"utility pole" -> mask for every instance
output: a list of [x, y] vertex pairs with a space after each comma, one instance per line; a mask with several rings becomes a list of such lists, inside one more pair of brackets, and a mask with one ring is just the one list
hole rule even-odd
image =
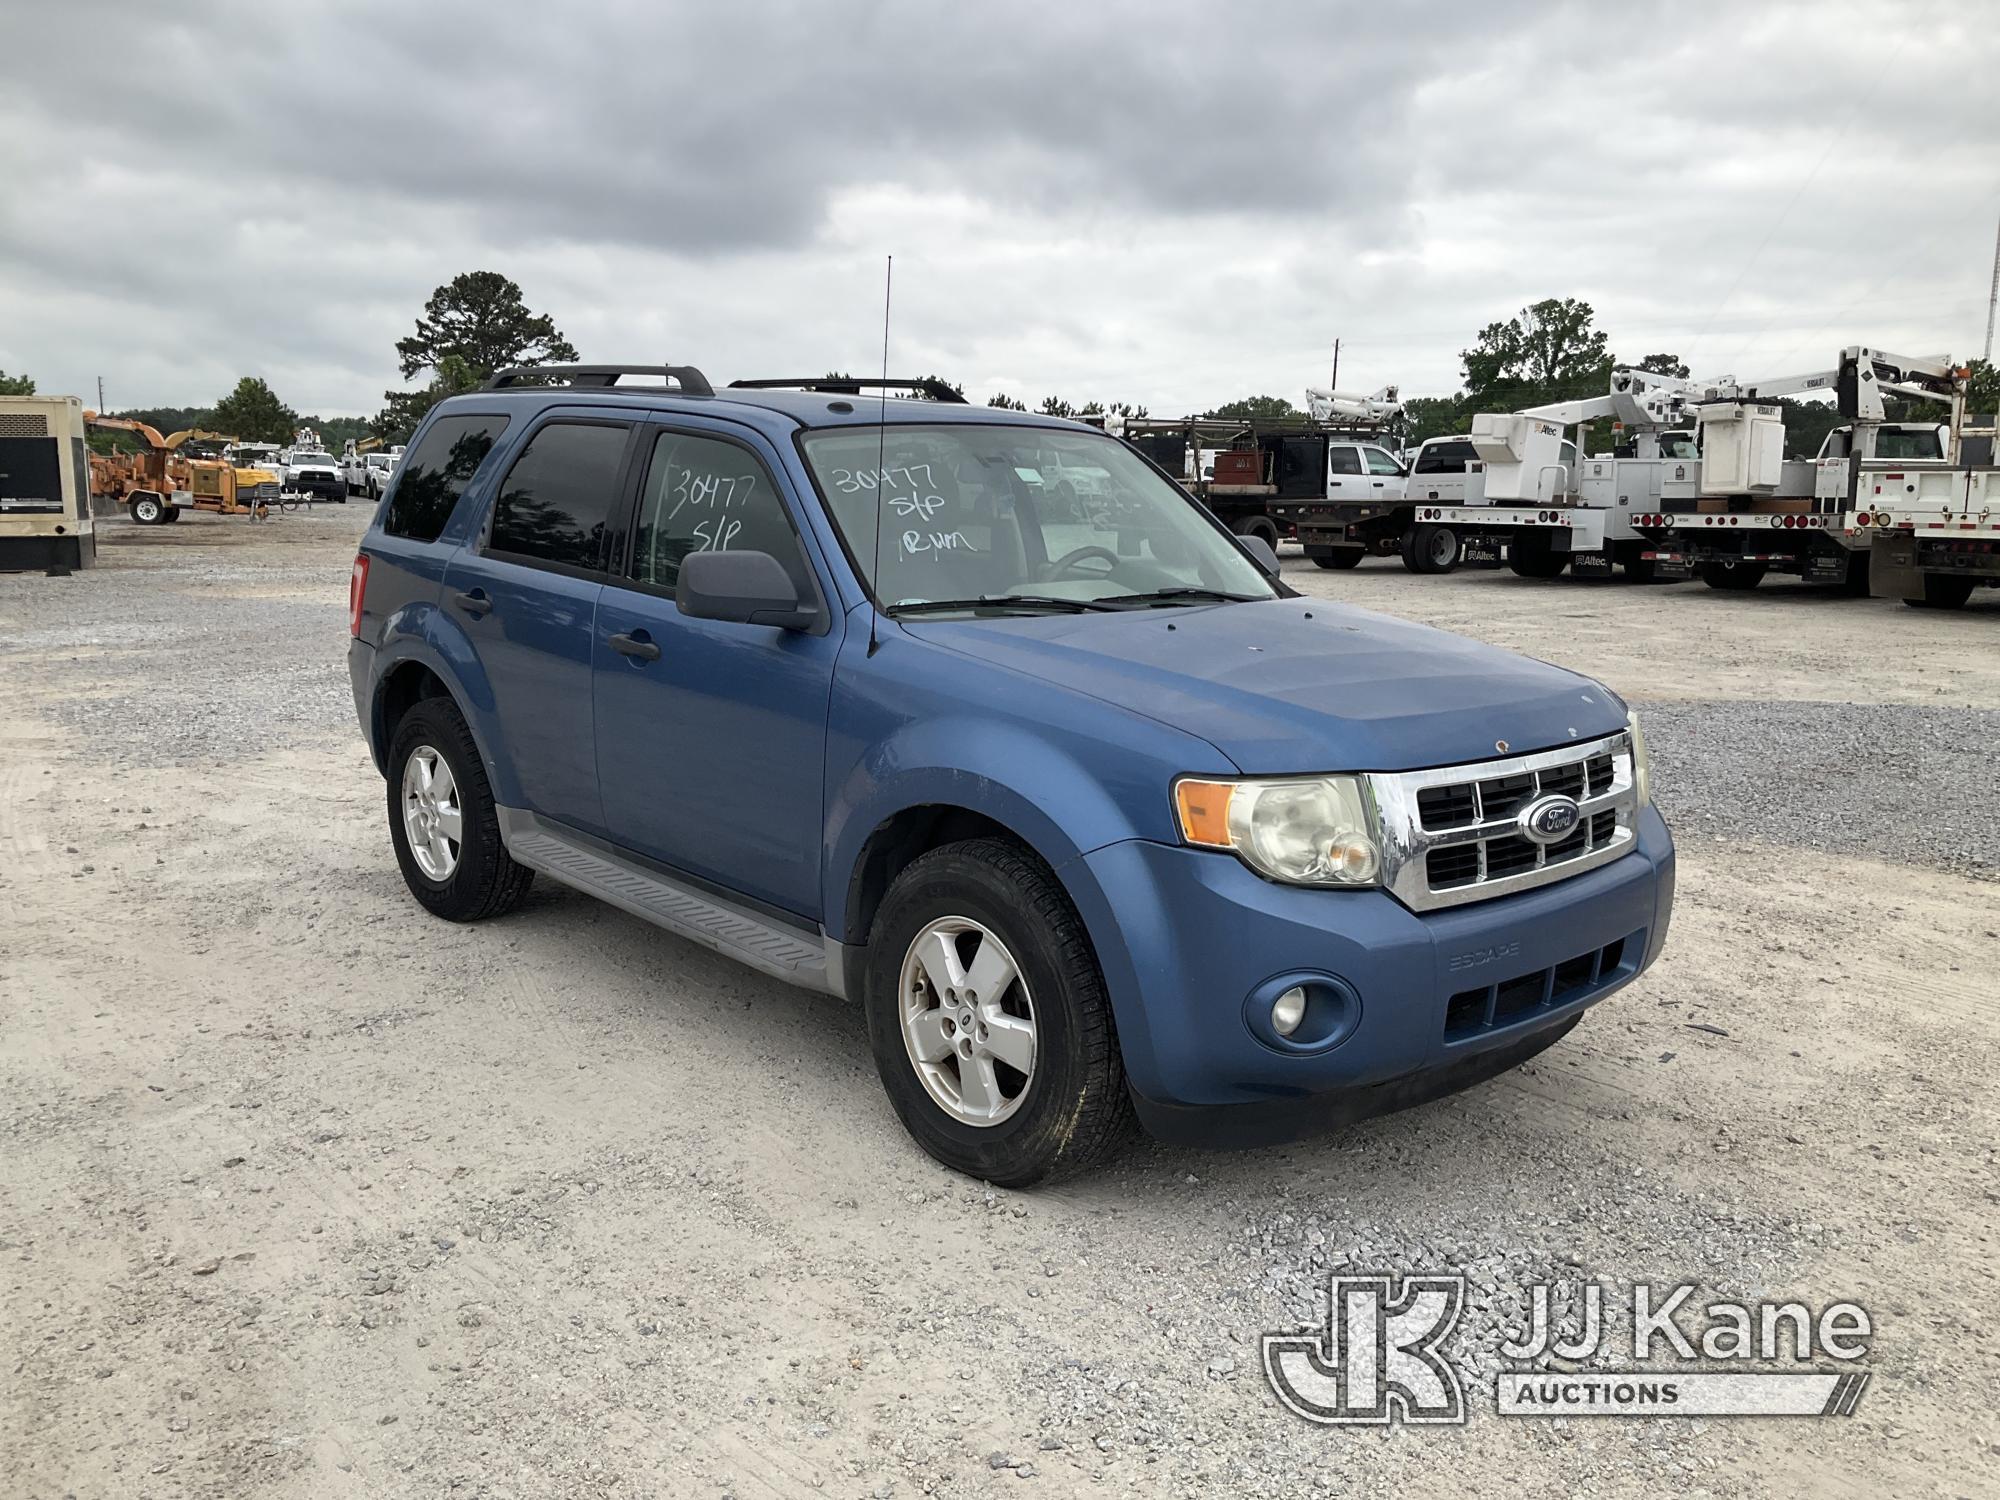
[[[1330, 379], [1330, 389], [1338, 390], [1338, 366], [1341, 340], [1337, 337], [1334, 341]], [[2000, 274], [2000, 261], [1996, 261], [1996, 274]], [[1991, 338], [1991, 330], [1989, 325], [1989, 346]], [[2000, 281], [1996, 281], [1996, 286], [2000, 288]]]
[[1982, 358], [1989, 365], [1992, 359], [1996, 308], [2000, 306], [2000, 231], [1996, 231], [1995, 257], [1991, 290], [1989, 296], [1989, 312]]
[[[97, 410], [101, 415], [104, 411], [104, 383], [102, 375], [97, 378], [97, 393], [98, 397]], [[1991, 336], [1990, 323], [1989, 325], [1989, 345]]]

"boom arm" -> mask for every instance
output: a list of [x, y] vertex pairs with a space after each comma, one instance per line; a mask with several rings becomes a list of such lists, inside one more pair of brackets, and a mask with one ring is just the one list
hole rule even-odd
[[1879, 422], [1885, 418], [1884, 394], [1958, 404], [1963, 398], [1968, 373], [1945, 356], [1921, 357], [1902, 356], [1864, 346], [1852, 346], [1842, 351], [1837, 368], [1802, 374], [1741, 381], [1729, 376], [1700, 385], [1697, 402], [1761, 402], [1824, 390], [1834, 390], [1840, 413], [1852, 421]]

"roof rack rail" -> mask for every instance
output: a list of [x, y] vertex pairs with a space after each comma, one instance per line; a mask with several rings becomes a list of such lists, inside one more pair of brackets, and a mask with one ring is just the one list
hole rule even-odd
[[501, 370], [490, 377], [482, 389], [495, 390], [559, 379], [574, 387], [615, 387], [622, 376], [633, 375], [659, 376], [674, 381], [683, 395], [707, 397], [715, 394], [712, 385], [700, 370], [691, 366], [657, 365], [578, 365], [514, 367]]
[[964, 396], [944, 381], [932, 378], [916, 379], [899, 379], [840, 377], [792, 379], [741, 379], [730, 382], [731, 389], [794, 389], [832, 394], [859, 395], [864, 389], [905, 390], [918, 393], [934, 401], [951, 404], [967, 404]]

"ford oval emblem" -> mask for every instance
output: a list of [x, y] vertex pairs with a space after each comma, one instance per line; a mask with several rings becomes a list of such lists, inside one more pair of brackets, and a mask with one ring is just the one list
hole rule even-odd
[[1581, 811], [1577, 802], [1567, 795], [1553, 794], [1533, 801], [1518, 814], [1517, 825], [1522, 836], [1536, 844], [1547, 845], [1559, 842], [1573, 831], [1580, 821]]

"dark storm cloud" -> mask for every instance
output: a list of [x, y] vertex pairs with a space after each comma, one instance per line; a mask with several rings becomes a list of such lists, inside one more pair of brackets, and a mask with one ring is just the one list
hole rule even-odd
[[1683, 5], [1666, 14], [1594, 5], [729, 4], [72, 3], [10, 31], [0, 121], [12, 164], [0, 183], [0, 364], [70, 390], [105, 372], [123, 404], [208, 400], [250, 370], [308, 409], [371, 410], [394, 379], [391, 348], [433, 285], [479, 265], [513, 274], [589, 356], [656, 356], [662, 345], [744, 370], [819, 368], [868, 358], [883, 250], [898, 252], [900, 348], [981, 386], [1191, 405], [1323, 377], [1324, 345], [1341, 332], [1363, 382], [1446, 389], [1476, 328], [1543, 294], [1591, 297], [1623, 354], [1696, 346], [1699, 362], [1772, 359], [1858, 338], [1962, 349], [1982, 299], [1997, 170], [1987, 91], [1996, 44], [1976, 10], [1903, 4]]

